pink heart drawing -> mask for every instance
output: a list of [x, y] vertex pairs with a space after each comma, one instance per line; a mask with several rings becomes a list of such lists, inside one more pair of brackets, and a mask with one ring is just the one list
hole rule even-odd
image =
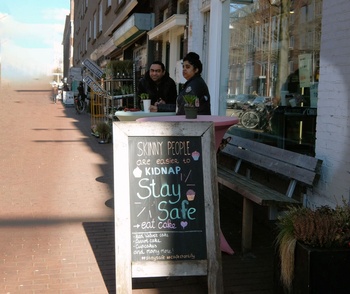
[[183, 228], [184, 229], [188, 224], [188, 222], [186, 221], [181, 221], [181, 223], [180, 223]]

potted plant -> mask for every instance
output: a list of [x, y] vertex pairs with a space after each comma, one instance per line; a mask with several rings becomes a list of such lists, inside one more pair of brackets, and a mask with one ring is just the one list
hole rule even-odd
[[140, 105], [142, 110], [146, 112], [149, 112], [149, 110], [151, 103], [151, 99], [149, 99], [149, 94], [147, 93], [141, 93], [139, 96], [141, 100], [141, 101]]
[[198, 110], [199, 104], [199, 100], [197, 96], [193, 95], [185, 95], [183, 96], [185, 103], [184, 107], [186, 118], [189, 119], [196, 119], [197, 117]]
[[100, 139], [99, 143], [104, 144], [109, 142], [109, 139], [111, 135], [111, 128], [109, 124], [105, 122], [98, 122], [96, 126], [96, 132], [101, 140]]
[[323, 206], [313, 210], [309, 208], [301, 207], [292, 207], [287, 210], [285, 214], [278, 219], [278, 234], [276, 239], [277, 249], [276, 275], [275, 284], [279, 293], [284, 289], [286, 293], [338, 293], [342, 291], [350, 292], [350, 285], [348, 281], [350, 274], [350, 206], [344, 201], [343, 205], [336, 206], [334, 209], [327, 206]]
[[149, 99], [149, 94], [147, 93], [141, 93], [139, 96], [141, 100], [144, 100]]

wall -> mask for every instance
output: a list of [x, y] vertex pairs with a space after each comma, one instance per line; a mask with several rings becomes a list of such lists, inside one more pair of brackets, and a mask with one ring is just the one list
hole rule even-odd
[[346, 0], [323, 0], [323, 8], [321, 50], [320, 75], [319, 88], [318, 113], [316, 132], [316, 157], [324, 160], [323, 164], [321, 180], [318, 187], [313, 192], [308, 199], [308, 204], [312, 206], [323, 204], [327, 204], [332, 206], [342, 203], [342, 197], [349, 201], [350, 179], [350, 124], [349, 120], [350, 108], [350, 36], [350, 1]]
[[186, 53], [192, 51], [193, 51], [197, 53], [202, 57], [203, 49], [203, 16], [201, 12], [200, 11], [201, 4], [201, 0], [190, 0], [189, 3], [189, 13], [188, 17], [189, 21], [188, 28], [188, 49]]

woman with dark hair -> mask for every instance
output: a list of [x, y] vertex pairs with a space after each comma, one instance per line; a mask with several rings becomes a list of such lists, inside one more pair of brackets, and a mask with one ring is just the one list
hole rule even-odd
[[209, 91], [207, 86], [201, 75], [203, 67], [198, 54], [194, 52], [189, 52], [183, 59], [183, 77], [187, 80], [179, 94], [177, 98], [177, 114], [181, 115], [185, 114], [184, 109], [185, 102], [183, 97], [186, 95], [194, 95], [199, 98], [199, 102], [198, 115], [211, 115], [210, 96]]

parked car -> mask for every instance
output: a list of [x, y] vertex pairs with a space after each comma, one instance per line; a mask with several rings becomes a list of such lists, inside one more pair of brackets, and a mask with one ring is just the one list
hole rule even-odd
[[268, 105], [272, 103], [272, 98], [270, 97], [260, 96], [256, 96], [254, 100], [248, 103], [252, 106], [259, 104], [261, 104]]
[[255, 95], [247, 94], [240, 94], [238, 95], [228, 95], [226, 105], [227, 108], [238, 109], [242, 109], [243, 106], [249, 104], [249, 102], [252, 102], [256, 97]]

